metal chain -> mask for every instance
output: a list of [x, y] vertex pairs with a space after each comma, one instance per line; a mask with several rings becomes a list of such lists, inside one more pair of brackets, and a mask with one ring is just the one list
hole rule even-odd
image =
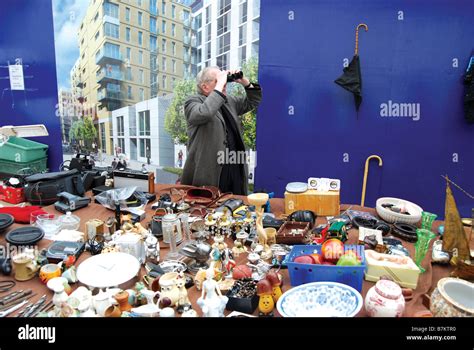
[[461, 191], [470, 198], [473, 199], [474, 199], [474, 196], [466, 191], [458, 185], [451, 180], [446, 176], [441, 175], [444, 179], [453, 185]]

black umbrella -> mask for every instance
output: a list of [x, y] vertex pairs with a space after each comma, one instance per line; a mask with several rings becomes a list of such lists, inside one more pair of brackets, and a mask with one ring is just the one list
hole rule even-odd
[[353, 93], [355, 102], [356, 110], [358, 111], [362, 101], [362, 81], [360, 65], [360, 60], [358, 52], [358, 46], [359, 28], [364, 27], [365, 31], [368, 31], [368, 26], [363, 23], [357, 26], [356, 30], [355, 49], [355, 53], [353, 58], [349, 65], [343, 69], [343, 74], [334, 82], [339, 85], [348, 91]]

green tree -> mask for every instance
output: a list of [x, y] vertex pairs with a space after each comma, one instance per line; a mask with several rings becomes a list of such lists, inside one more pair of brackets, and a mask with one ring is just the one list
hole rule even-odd
[[85, 117], [84, 119], [76, 120], [72, 125], [70, 129], [69, 134], [70, 139], [89, 149], [91, 145], [92, 141], [96, 139], [97, 135], [97, 131], [94, 125], [93, 121], [91, 117]]
[[184, 103], [187, 97], [196, 93], [196, 85], [195, 80], [188, 79], [179, 81], [176, 85], [173, 92], [174, 96], [172, 102], [165, 115], [165, 129], [171, 136], [176, 144], [186, 144], [188, 139], [186, 129], [186, 121], [184, 113]]
[[[186, 121], [184, 113], [184, 103], [187, 97], [196, 93], [196, 85], [195, 80], [189, 79], [178, 82], [173, 91], [174, 97], [172, 102], [165, 115], [165, 129], [171, 136], [176, 144], [186, 144], [188, 139], [186, 129]], [[255, 151], [256, 139], [256, 112], [252, 111], [242, 116], [243, 132], [243, 137], [245, 146]], [[252, 57], [243, 65], [242, 69], [246, 77], [253, 82], [257, 82], [258, 78], [258, 58]], [[228, 93], [237, 96], [245, 96], [245, 89], [239, 84], [229, 84], [227, 88]]]

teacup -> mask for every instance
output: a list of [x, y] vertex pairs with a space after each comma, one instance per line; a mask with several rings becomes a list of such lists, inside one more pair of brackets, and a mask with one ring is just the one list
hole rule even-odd
[[41, 281], [45, 284], [51, 279], [56, 277], [60, 277], [61, 275], [61, 268], [56, 264], [46, 264], [41, 267], [39, 275]]
[[143, 281], [147, 284], [150, 289], [155, 292], [160, 291], [159, 277], [154, 278], [149, 275], [144, 275], [143, 277]]

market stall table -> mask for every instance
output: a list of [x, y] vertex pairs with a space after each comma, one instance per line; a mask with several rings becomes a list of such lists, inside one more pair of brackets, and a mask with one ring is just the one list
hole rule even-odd
[[[406, 302], [406, 306], [404, 316], [412, 317], [419, 311], [427, 310], [426, 301], [424, 302], [423, 295], [432, 291], [436, 286], [439, 279], [449, 276], [452, 269], [450, 266], [435, 265], [431, 265], [431, 250], [429, 250], [423, 265], [427, 271], [419, 276], [418, 285], [413, 295], [413, 299]], [[99, 219], [104, 220], [113, 215], [113, 211], [107, 209], [100, 205], [92, 202], [88, 207], [79, 210], [73, 213], [81, 218], [81, 226], [80, 230], [84, 231], [85, 222], [91, 219]], [[14, 290], [27, 289], [32, 289], [36, 294], [30, 301], [35, 302], [45, 294], [49, 301], [54, 294], [36, 277], [28, 281], [24, 282], [17, 281]], [[188, 295], [194, 310], [201, 316], [201, 310], [196, 302], [202, 291], [198, 291], [194, 285], [188, 291]], [[270, 199], [272, 212], [278, 217], [284, 212], [284, 203], [283, 199]], [[136, 282], [142, 281], [142, 276], [146, 274], [145, 268], [142, 266], [138, 276], [126, 283], [119, 286], [124, 289], [132, 288]], [[288, 271], [283, 268], [280, 272], [283, 278], [282, 292], [291, 288]], [[358, 238], [358, 229], [352, 229], [348, 231], [348, 240], [345, 244], [357, 244]], [[141, 222], [146, 225], [151, 219], [154, 212], [151, 208], [151, 203], [148, 203], [146, 213], [146, 219]], [[365, 298], [366, 292], [375, 284], [364, 280], [361, 294]], [[81, 255], [76, 263], [76, 267], [86, 259], [91, 256], [89, 252], [85, 251]], [[236, 260], [237, 265], [247, 263], [247, 254], [242, 254], [234, 260]], [[160, 242], [160, 254], [161, 258], [165, 257], [169, 247]], [[51, 242], [43, 238], [38, 244], [38, 249], [40, 250], [47, 247]], [[413, 243], [403, 242], [404, 246], [409, 250], [411, 256], [413, 256], [415, 248]], [[350, 209], [366, 211], [374, 214], [375, 210], [371, 208], [364, 208], [354, 205]], [[48, 206], [44, 208], [47, 212], [61, 215], [54, 208], [54, 206]], [[326, 217], [317, 217], [316, 225], [321, 224], [326, 222]], [[8, 276], [1, 275], [0, 281], [11, 280], [14, 275]], [[435, 233], [438, 227], [442, 222], [437, 220], [432, 227]], [[5, 234], [0, 235], [0, 244], [5, 247]], [[364, 306], [357, 316], [362, 317], [367, 316]], [[341, 212], [347, 209], [350, 205], [341, 205]], [[14, 224], [9, 230], [22, 226], [18, 224]], [[73, 289], [77, 288], [81, 283], [72, 284]], [[247, 197], [235, 196], [245, 201]], [[279, 316], [278, 312], [275, 307], [274, 315]], [[258, 309], [254, 311], [254, 315], [258, 315]], [[19, 312], [14, 312], [9, 316], [14, 316]], [[227, 240], [227, 244], [231, 243], [231, 240]], [[226, 315], [231, 312], [226, 310]]]

